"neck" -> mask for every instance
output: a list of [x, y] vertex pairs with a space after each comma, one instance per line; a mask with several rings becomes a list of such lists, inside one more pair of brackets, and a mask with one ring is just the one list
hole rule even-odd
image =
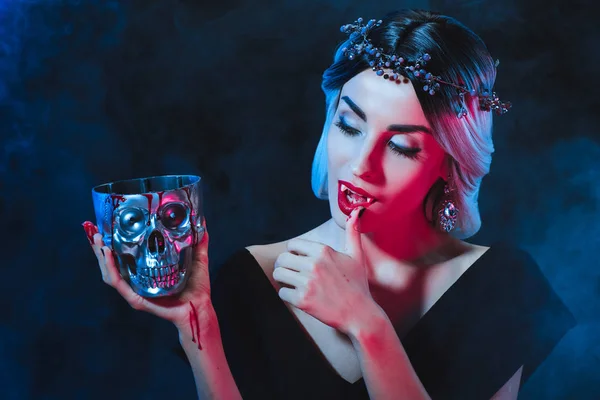
[[[436, 263], [449, 256], [448, 252], [454, 253], [459, 242], [451, 236], [432, 227], [421, 213], [417, 213], [397, 223], [387, 223], [370, 232], [363, 232], [362, 239], [363, 249], [367, 263], [372, 273], [376, 270], [378, 265], [395, 263], [416, 268]], [[338, 251], [344, 251], [346, 231], [340, 227], [331, 218], [329, 237], [333, 239]]]

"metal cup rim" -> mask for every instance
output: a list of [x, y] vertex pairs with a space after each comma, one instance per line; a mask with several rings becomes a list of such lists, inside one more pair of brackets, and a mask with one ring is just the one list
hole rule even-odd
[[[108, 182], [94, 186], [92, 189], [93, 193], [104, 195], [131, 195], [155, 193], [162, 191], [179, 190], [183, 188], [199, 184], [202, 178], [198, 175], [188, 174], [170, 174], [166, 175], [159, 175], [144, 177], [124, 179]], [[121, 193], [113, 191], [107, 191], [106, 188], [118, 184], [123, 184], [127, 182], [133, 182], [145, 180], [157, 179], [158, 178], [188, 178], [191, 182], [181, 186], [165, 190], [154, 190], [132, 193]]]

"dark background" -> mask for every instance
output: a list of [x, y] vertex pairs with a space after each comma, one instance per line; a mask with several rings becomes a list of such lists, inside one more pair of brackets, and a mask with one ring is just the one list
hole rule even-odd
[[495, 58], [501, 59], [496, 87], [502, 98], [514, 102], [514, 110], [495, 121], [495, 154], [490, 175], [484, 179], [480, 199], [484, 227], [471, 241], [484, 245], [505, 237], [532, 253], [554, 287], [579, 321], [522, 389], [521, 399], [600, 399], [600, 271], [599, 267], [600, 139], [598, 132], [598, 70], [600, 32], [592, 8], [576, 1], [378, 1], [368, 5], [366, 1], [221, 1], [198, 7], [197, 2], [169, 0], [105, 1], [0, 1], [0, 218], [3, 222], [2, 243], [3, 305], [0, 326], [0, 399], [127, 398], [194, 398], [195, 390], [191, 370], [170, 351], [177, 343], [176, 330], [167, 322], [131, 309], [112, 288], [105, 285], [80, 223], [93, 218], [90, 187], [112, 180], [162, 174], [200, 174], [204, 180], [205, 211], [211, 236], [211, 269], [240, 246], [283, 240], [309, 230], [329, 218], [328, 203], [315, 199], [310, 188], [310, 166], [324, 120], [324, 97], [319, 89], [321, 73], [331, 62], [335, 45], [345, 38], [338, 27], [359, 17], [378, 18], [396, 8], [413, 7], [441, 11], [459, 19], [482, 37]]

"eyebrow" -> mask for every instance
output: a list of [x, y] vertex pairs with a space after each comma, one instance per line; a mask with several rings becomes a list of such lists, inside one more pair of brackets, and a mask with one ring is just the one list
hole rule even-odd
[[[387, 127], [387, 130], [400, 133], [404, 133], [423, 132], [428, 134], [432, 134], [431, 130], [423, 125], [405, 124], [394, 124]], [[361, 118], [365, 122], [367, 122], [367, 117], [363, 110], [357, 105], [347, 96], [343, 96], [342, 98], [357, 116]]]

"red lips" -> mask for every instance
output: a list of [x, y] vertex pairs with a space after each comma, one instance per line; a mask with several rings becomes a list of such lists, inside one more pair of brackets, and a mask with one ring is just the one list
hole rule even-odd
[[[376, 201], [372, 195], [366, 191], [355, 186], [348, 182], [340, 180], [338, 183], [338, 205], [340, 209], [345, 215], [349, 216], [353, 209], [360, 207], [368, 208], [370, 206]], [[350, 202], [346, 195], [346, 188], [353, 192], [366, 198], [365, 201], [354, 202]]]
[[374, 196], [363, 189], [357, 187], [353, 185], [349, 182], [341, 180], [339, 180], [339, 184], [338, 186], [344, 185], [355, 193], [368, 198], [374, 199]]

